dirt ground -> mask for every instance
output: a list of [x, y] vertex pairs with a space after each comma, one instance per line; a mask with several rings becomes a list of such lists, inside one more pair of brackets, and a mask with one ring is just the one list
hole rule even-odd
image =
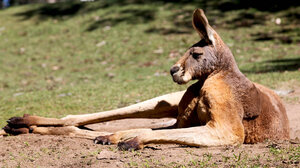
[[[224, 147], [196, 148], [178, 145], [150, 145], [144, 149], [139, 151], [119, 151], [115, 145], [106, 146], [94, 144], [91, 140], [58, 136], [35, 135], [31, 134], [16, 136], [0, 137], [0, 167], [95, 167], [246, 167], [300, 167], [299, 161], [300, 149], [299, 141], [300, 135], [300, 87], [291, 93], [283, 97], [286, 107], [290, 123], [291, 131], [291, 141], [278, 143], [268, 142], [252, 145], [243, 145], [234, 147], [228, 146]], [[142, 125], [147, 122], [144, 120], [125, 120], [106, 123], [90, 126], [96, 128], [105, 127], [108, 129], [120, 129], [125, 124], [138, 124]], [[154, 120], [148, 121], [154, 125], [158, 122]], [[163, 122], [174, 122], [163, 118]]]

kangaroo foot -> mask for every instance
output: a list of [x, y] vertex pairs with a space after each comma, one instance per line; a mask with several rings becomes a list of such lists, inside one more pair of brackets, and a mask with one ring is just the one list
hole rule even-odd
[[30, 115], [28, 114], [24, 114], [23, 117], [13, 117], [7, 120], [7, 124], [8, 123], [3, 129], [6, 133], [13, 135], [26, 134], [30, 133], [34, 130], [31, 128], [30, 127]]
[[7, 125], [2, 129], [7, 133], [13, 135], [26, 134], [31, 133], [33, 130], [31, 128], [25, 127], [21, 128], [17, 128], [11, 127], [9, 124]]

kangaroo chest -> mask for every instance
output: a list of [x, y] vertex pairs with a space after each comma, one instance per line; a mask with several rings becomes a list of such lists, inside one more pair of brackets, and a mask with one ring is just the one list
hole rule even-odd
[[200, 125], [205, 125], [210, 119], [210, 114], [208, 100], [207, 101], [204, 97], [200, 97], [198, 103], [196, 107], [196, 111], [198, 119], [199, 119]]
[[191, 98], [189, 102], [181, 103], [180, 102], [179, 109], [179, 113], [177, 119], [178, 127], [182, 128], [183, 127], [197, 126], [201, 125], [205, 125], [210, 119], [210, 114], [208, 101], [203, 97], [198, 96], [194, 96], [196, 97]]

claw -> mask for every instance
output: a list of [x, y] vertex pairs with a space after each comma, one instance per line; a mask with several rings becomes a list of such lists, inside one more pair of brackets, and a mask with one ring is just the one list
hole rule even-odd
[[29, 133], [33, 133], [33, 128], [31, 126], [29, 129]]
[[7, 134], [11, 128], [7, 125], [6, 126], [2, 128]]
[[96, 144], [109, 145], [111, 144], [111, 142], [109, 138], [109, 136], [98, 136], [100, 137], [96, 137], [94, 140], [95, 145]]

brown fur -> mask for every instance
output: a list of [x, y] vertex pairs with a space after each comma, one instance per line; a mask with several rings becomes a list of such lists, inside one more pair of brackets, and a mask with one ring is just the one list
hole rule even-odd
[[[203, 40], [195, 44], [174, 66], [180, 65], [184, 70], [189, 72], [193, 79], [199, 79], [199, 81], [204, 81], [203, 88], [199, 87], [200, 93], [198, 99], [201, 100], [197, 107], [198, 109], [199, 120], [208, 123], [216, 118], [225, 119], [222, 123], [223, 124], [228, 120], [235, 122], [231, 119], [239, 117], [237, 120], [242, 120], [244, 128], [233, 128], [238, 135], [242, 136], [245, 132], [245, 143], [253, 143], [260, 142], [266, 139], [276, 140], [289, 138], [289, 130], [288, 121], [284, 107], [278, 96], [276, 95], [270, 90], [261, 85], [255, 84], [250, 81], [239, 71], [232, 54], [227, 46], [223, 42], [220, 37], [209, 25], [204, 15], [202, 11], [196, 11], [194, 15], [193, 25], [203, 39]], [[197, 49], [202, 58], [194, 58], [193, 53]], [[173, 76], [174, 81], [182, 85], [182, 81]], [[225, 102], [216, 101], [217, 96], [222, 96], [221, 100]], [[212, 96], [204, 98], [206, 94], [210, 94], [217, 93]], [[230, 125], [232, 126], [236, 126], [241, 123], [237, 121], [238, 122]], [[214, 36], [209, 36], [207, 32], [212, 32]], [[228, 90], [227, 94], [222, 93], [225, 89]], [[213, 111], [213, 106], [217, 106], [217, 110]], [[206, 84], [210, 81], [214, 81], [209, 84]], [[216, 79], [215, 76], [221, 76]], [[204, 19], [200, 19], [198, 18], [204, 17]], [[207, 23], [198, 23], [201, 22], [207, 22]], [[274, 104], [279, 107], [274, 107]], [[231, 111], [226, 112], [227, 109]], [[226, 116], [219, 116], [226, 114]]]
[[[9, 120], [6, 131], [10, 133], [16, 130], [20, 133], [28, 133], [30, 125], [38, 125], [33, 129], [33, 133], [48, 134], [57, 134], [91, 137], [100, 136], [95, 139], [95, 143], [108, 144], [114, 144], [119, 143], [119, 148], [127, 150], [132, 149], [141, 149], [145, 144], [152, 143], [176, 143], [194, 146], [232, 145], [244, 143], [254, 143], [261, 142], [267, 139], [274, 140], [284, 140], [289, 139], [289, 125], [285, 109], [278, 96], [272, 91], [261, 85], [253, 83], [244, 76], [237, 67], [235, 60], [230, 50], [224, 43], [218, 34], [212, 28], [209, 24], [202, 10], [197, 9], [194, 13], [193, 18], [193, 26], [202, 39], [191, 47], [178, 61], [171, 69], [170, 71], [174, 81], [179, 84], [184, 84], [192, 80], [198, 80], [195, 84], [191, 85], [185, 92], [176, 92], [123, 108], [105, 112], [85, 115], [70, 116], [60, 119], [54, 119], [35, 116], [14, 117]], [[177, 117], [177, 122], [175, 126], [181, 129], [152, 130], [150, 129], [135, 129], [122, 131], [118, 131], [112, 134], [108, 133], [99, 133], [91, 131], [82, 130], [76, 127], [87, 124], [125, 118], [146, 118]], [[58, 127], [40, 127], [45, 125], [49, 126], [60, 126]], [[57, 130], [62, 126], [63, 129]]]

